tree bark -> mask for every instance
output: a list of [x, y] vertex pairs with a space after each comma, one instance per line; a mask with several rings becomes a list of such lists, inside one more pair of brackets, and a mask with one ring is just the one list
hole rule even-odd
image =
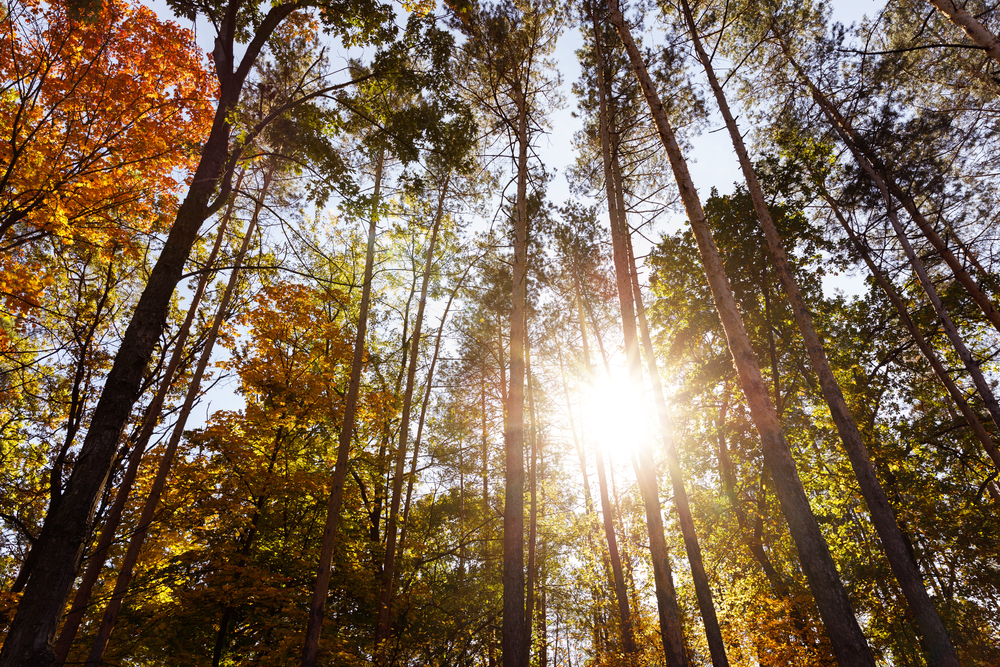
[[654, 401], [658, 414], [674, 498], [700, 610], [704, 624], [711, 657], [714, 667], [728, 667], [729, 663], [715, 607], [711, 588], [705, 568], [695, 526], [692, 516], [676, 449], [671, 422], [649, 329], [637, 274], [632, 244], [629, 237], [628, 246], [634, 296], [648, 373], [651, 379]]
[[315, 667], [317, 659], [326, 599], [328, 595], [333, 553], [336, 543], [344, 487], [348, 470], [348, 463], [364, 362], [364, 351], [369, 311], [378, 215], [378, 207], [385, 155], [384, 149], [379, 153], [376, 163], [372, 210], [369, 224], [364, 275], [352, 365], [338, 445], [338, 454], [331, 484], [317, 576], [311, 601], [303, 650], [302, 667]]
[[751, 413], [761, 439], [764, 457], [774, 479], [777, 493], [800, 559], [839, 662], [845, 666], [874, 666], [874, 660], [852, 609], [829, 550], [813, 514], [761, 374], [697, 193], [670, 123], [644, 63], [615, 0], [609, 0], [611, 18], [621, 37], [665, 148], [699, 248], [705, 270]]
[[940, 12], [947, 17], [964, 31], [972, 41], [985, 50], [991, 59], [1000, 65], [1000, 39], [989, 30], [965, 9], [964, 5], [960, 5], [954, 0], [928, 0]]
[[530, 418], [529, 491], [529, 499], [528, 558], [526, 580], [526, 606], [525, 617], [526, 627], [525, 631], [529, 654], [527, 659], [530, 663], [530, 652], [533, 642], [536, 575], [537, 505], [537, 474], [538, 454], [537, 431], [537, 415], [535, 408], [530, 359], [530, 334], [527, 321], [525, 327], [526, 395]]
[[[93, 588], [99, 577], [107, 557], [108, 550], [112, 544], [147, 445], [152, 436], [174, 377], [183, 357], [184, 348], [205, 290], [213, 274], [212, 270], [224, 239], [235, 201], [235, 196], [230, 201], [227, 211], [220, 222], [215, 241], [202, 274], [194, 291], [188, 311], [176, 337], [173, 351], [158, 388], [145, 417], [138, 437], [128, 460], [126, 470], [109, 511], [96, 546], [92, 553], [55, 646], [55, 666], [61, 667], [65, 662], [85, 613]], [[235, 191], [239, 192], [245, 169], [237, 180]]]
[[272, 179], [274, 168], [273, 163], [265, 173], [262, 187], [236, 259], [226, 289], [220, 302], [200, 359], [190, 382], [186, 397], [168, 443], [160, 460], [156, 475], [142, 509], [137, 528], [130, 539], [127, 551], [123, 559], [111, 598], [108, 603], [86, 663], [87, 667], [99, 667], [115, 626], [137, 562], [143, 542], [154, 517], [188, 418], [200, 393], [200, 384], [212, 353], [214, 345], [239, 278], [239, 272], [256, 228], [263, 201]]
[[[622, 217], [617, 210], [612, 161], [610, 133], [610, 112], [608, 103], [599, 25], [591, 4], [591, 16], [594, 28], [600, 119], [600, 129], [616, 279], [623, 329], [627, 364], [633, 400], [640, 404], [644, 401], [643, 390], [643, 378], [636, 331], [635, 311], [628, 265], [627, 245], [625, 239], [629, 231], [622, 227]], [[672, 667], [686, 667], [687, 663], [680, 612], [676, 597], [663, 526], [653, 452], [649, 441], [639, 443], [638, 459], [633, 459], [645, 510], [657, 601], [660, 629], [666, 661]]]
[[[949, 636], [928, 594], [921, 574], [897, 523], [894, 511], [879, 481], [864, 442], [834, 374], [790, 266], [784, 246], [768, 207], [740, 131], [701, 39], [687, 0], [680, 0], [685, 19], [699, 60], [702, 64], [733, 143], [776, 273], [788, 300], [822, 392], [853, 470], [884, 551], [920, 632], [925, 651], [932, 665], [943, 667], [959, 667], [960, 663]], [[778, 395], [776, 378], [775, 394]]]

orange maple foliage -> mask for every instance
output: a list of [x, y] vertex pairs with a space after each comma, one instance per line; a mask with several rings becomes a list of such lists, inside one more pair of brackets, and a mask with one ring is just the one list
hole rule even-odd
[[149, 8], [120, 0], [106, 0], [98, 14], [88, 21], [72, 21], [64, 1], [7, 0], [0, 17], [0, 290], [11, 308], [20, 310], [33, 305], [47, 281], [43, 262], [31, 252], [37, 240], [52, 236], [67, 244], [87, 244], [104, 253], [136, 251], [148, 233], [162, 230], [173, 217], [178, 191], [197, 159], [197, 141], [206, 134], [212, 116], [214, 96], [206, 59], [196, 46], [191, 32], [158, 18]]

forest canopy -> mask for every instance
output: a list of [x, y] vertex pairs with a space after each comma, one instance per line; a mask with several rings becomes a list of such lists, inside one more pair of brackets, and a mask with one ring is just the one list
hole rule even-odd
[[1000, 7], [976, 0], [878, 0], [852, 16], [844, 3], [725, 0], [571, 0], [271, 0], [2, 0], [0, 29], [0, 666], [449, 665], [493, 667], [1000, 666], [1000, 308]]

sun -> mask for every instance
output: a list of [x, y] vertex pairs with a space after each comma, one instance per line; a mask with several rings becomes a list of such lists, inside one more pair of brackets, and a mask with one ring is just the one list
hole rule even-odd
[[609, 378], [605, 376], [597, 379], [589, 398], [585, 403], [587, 409], [584, 415], [584, 423], [591, 438], [596, 438], [606, 454], [622, 461], [628, 461], [650, 437], [649, 420], [649, 412], [646, 408], [643, 391], [634, 388], [623, 371]]

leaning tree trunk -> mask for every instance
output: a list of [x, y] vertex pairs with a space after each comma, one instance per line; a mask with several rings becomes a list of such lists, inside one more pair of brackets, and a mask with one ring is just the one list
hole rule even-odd
[[784, 246], [768, 207], [740, 131], [701, 39], [687, 0], [681, 0], [681, 6], [698, 58], [702, 64], [733, 143], [776, 273], [788, 300], [824, 397], [856, 477], [884, 551], [920, 632], [923, 645], [932, 665], [943, 667], [959, 667], [960, 663], [949, 636], [927, 592], [922, 576], [897, 523], [894, 511], [878, 479], [866, 447], [834, 374], [791, 269]]
[[951, 378], [936, 352], [922, 334], [910, 315], [902, 298], [874, 261], [865, 242], [850, 225], [828, 192], [821, 187], [820, 192], [857, 251], [865, 262], [879, 286], [896, 309], [901, 321], [914, 340], [919, 350], [931, 366], [936, 376], [943, 385], [993, 462], [998, 472], [1000, 472], [1000, 452], [976, 413], [972, 409], [962, 392]]
[[[126, 470], [109, 511], [96, 546], [88, 561], [87, 567], [79, 585], [55, 646], [55, 666], [61, 667], [65, 662], [85, 613], [94, 586], [99, 578], [114, 538], [146, 448], [153, 434], [175, 374], [181, 363], [186, 342], [206, 288], [213, 273], [213, 268], [224, 239], [235, 201], [235, 196], [230, 202], [226, 213], [221, 220], [215, 241], [191, 300], [186, 316], [177, 334], [173, 352], [142, 424], [140, 432], [128, 460]], [[239, 192], [245, 169], [236, 183], [235, 192]]]
[[261, 190], [234, 264], [233, 270], [219, 305], [200, 359], [190, 382], [186, 397], [168, 443], [160, 460], [156, 475], [142, 509], [137, 528], [131, 537], [128, 548], [122, 562], [112, 595], [107, 605], [86, 663], [87, 667], [98, 667], [102, 664], [105, 651], [115, 626], [136, 565], [143, 542], [154, 517], [188, 418], [200, 393], [200, 384], [209, 361], [220, 329], [239, 279], [240, 269], [255, 231], [265, 195], [272, 179], [274, 168], [273, 163], [265, 174]]
[[[648, 440], [639, 444], [638, 459], [633, 459], [645, 511], [657, 602], [661, 637], [667, 664], [673, 667], [686, 667], [687, 663], [680, 612], [676, 596], [663, 526], [655, 464], [651, 446]], [[613, 250], [613, 256], [630, 384], [633, 395], [630, 399], [641, 405], [644, 398], [642, 390], [643, 378], [635, 322], [635, 314], [625, 239], [629, 231], [622, 228], [622, 217], [615, 214], [616, 206], [609, 125], [610, 119], [599, 27], [591, 5], [591, 15], [594, 22], [596, 63], [598, 71], [597, 82], [600, 111], [600, 130]]]
[[813, 514], [755, 357], [720, 257], [686, 163], [655, 87], [615, 0], [609, 0], [612, 21], [619, 32], [669, 158], [699, 249], [716, 305], [754, 422], [761, 438], [763, 455], [774, 480], [777, 493], [802, 565], [839, 662], [845, 666], [874, 666], [874, 660], [857, 620], [829, 550]]
[[[891, 198], [899, 201], [923, 234], [950, 268], [956, 279], [964, 288], [994, 328], [1000, 331], [1000, 312], [990, 298], [962, 265], [920, 210], [911, 196], [902, 189], [883, 164], [874, 150], [854, 128], [824, 93], [817, 87], [791, 53], [783, 37], [773, 31], [786, 58], [809, 89], [813, 98], [850, 151], [855, 160], [881, 193], [888, 209], [894, 209]], [[900, 234], [898, 220], [894, 225]]]
[[665, 401], [663, 388], [653, 347], [637, 274], [631, 240], [627, 237], [633, 291], [641, 335], [641, 340], [653, 391], [653, 396], [659, 419], [674, 498], [700, 610], [704, 624], [711, 657], [714, 667], [727, 667], [729, 663], [715, 607], [711, 588], [705, 568], [694, 522], [691, 513], [675, 443], [668, 408]]
[[397, 544], [399, 511], [401, 503], [411, 408], [421, 337], [422, 326], [437, 240], [444, 212], [444, 206], [450, 179], [449, 173], [444, 180], [428, 245], [419, 301], [410, 347], [409, 358], [399, 431], [399, 440], [395, 464], [395, 474], [386, 532], [386, 546], [383, 566], [375, 640], [377, 646], [385, 642], [389, 635], [390, 603], [393, 591], [397, 553]]
[[344, 487], [348, 470], [348, 462], [353, 435], [364, 360], [364, 351], [369, 312], [378, 216], [378, 209], [385, 153], [383, 148], [377, 158], [375, 168], [375, 179], [366, 250], [365, 266], [352, 365], [338, 445], [338, 454], [329, 495], [318, 572], [311, 600], [305, 640], [303, 650], [302, 667], [315, 667], [318, 653], [326, 600], [329, 590], [333, 552], [336, 544]]

